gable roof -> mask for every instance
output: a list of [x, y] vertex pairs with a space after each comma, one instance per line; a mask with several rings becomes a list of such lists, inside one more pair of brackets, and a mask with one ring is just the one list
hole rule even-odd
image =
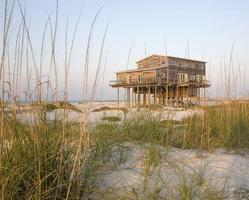
[[194, 59], [191, 59], [178, 57], [167, 55], [158, 55], [155, 54], [151, 55], [140, 60], [136, 62], [138, 64], [145, 60], [153, 59], [154, 56], [154, 59], [160, 58], [164, 57], [162, 58], [169, 58], [183, 60], [196, 62], [207, 63], [206, 61], [202, 61]]
[[145, 60], [146, 60], [150, 59], [154, 57], [154, 59], [156, 59], [162, 57], [167, 57], [165, 56], [158, 55], [152, 54], [154, 55], [151, 55], [140, 60], [135, 63], [139, 63]]

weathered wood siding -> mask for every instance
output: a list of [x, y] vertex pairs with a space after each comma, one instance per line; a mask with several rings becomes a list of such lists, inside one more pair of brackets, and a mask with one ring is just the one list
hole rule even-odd
[[[155, 81], [156, 75], [155, 70], [147, 70], [143, 71], [136, 71], [120, 73], [118, 75], [118, 83], [124, 84], [125, 83], [130, 83], [130, 84], [134, 83], [138, 83], [139, 81], [139, 75], [143, 76], [142, 77], [141, 82], [150, 82]], [[129, 80], [131, 81], [128, 81]]]
[[167, 58], [163, 56], [157, 56], [153, 55], [149, 57], [137, 62], [138, 68], [138, 69], [145, 68], [154, 68], [159, 67], [166, 64], [166, 62]]
[[[205, 63], [184, 60], [182, 59], [168, 59], [167, 63], [167, 67], [163, 68], [156, 69], [156, 80], [159, 82], [167, 82], [167, 78], [169, 79], [169, 83], [175, 83], [180, 80], [178, 80], [178, 74], [181, 73], [187, 74], [189, 79], [190, 79], [190, 76], [194, 76], [196, 79], [196, 75], [199, 75], [204, 76], [205, 74]], [[166, 74], [169, 73], [169, 75]]]

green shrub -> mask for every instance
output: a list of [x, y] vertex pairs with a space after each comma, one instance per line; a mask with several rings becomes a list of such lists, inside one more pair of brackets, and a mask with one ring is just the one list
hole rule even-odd
[[101, 120], [112, 122], [117, 122], [121, 120], [120, 117], [116, 116], [104, 116], [104, 118], [103, 116]]
[[43, 107], [44, 110], [45, 108], [45, 111], [51, 112], [56, 109], [58, 108], [55, 104], [51, 103], [46, 103]]

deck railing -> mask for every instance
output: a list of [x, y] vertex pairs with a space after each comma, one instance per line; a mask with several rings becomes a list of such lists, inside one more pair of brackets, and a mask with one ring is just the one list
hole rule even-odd
[[111, 86], [120, 85], [127, 85], [140, 84], [144, 84], [155, 83], [155, 78], [150, 78], [152, 79], [139, 79], [141, 80], [137, 79], [123, 80], [113, 80], [109, 82], [110, 87]]
[[[122, 86], [126, 85], [141, 84], [148, 84], [159, 83], [159, 84], [163, 83], [167, 83], [166, 81], [156, 80], [155, 78], [151, 78], [151, 79], [139, 79], [121, 80], [115, 80], [109, 81], [109, 85], [111, 86], [115, 86], [119, 85]], [[207, 86], [210, 86], [210, 81], [206, 80], [190, 80], [182, 82], [175, 80], [170, 80], [169, 83], [172, 84], [193, 84], [191, 85], [199, 84]]]
[[200, 84], [207, 85], [211, 85], [210, 81], [206, 80], [189, 80], [189, 83], [192, 84]]

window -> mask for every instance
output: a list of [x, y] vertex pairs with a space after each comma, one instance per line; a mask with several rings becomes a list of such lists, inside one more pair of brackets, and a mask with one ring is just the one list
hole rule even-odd
[[183, 66], [183, 62], [178, 62], [179, 67], [180, 66]]
[[184, 73], [184, 82], [188, 82], [188, 74]]
[[138, 77], [138, 82], [141, 83], [142, 81], [142, 74], [139, 74]]
[[202, 75], [196, 75], [196, 79], [197, 81], [201, 81], [202, 79]]
[[181, 83], [185, 82], [185, 74], [183, 73], [178, 73], [178, 81]]
[[178, 80], [179, 82], [183, 82], [184, 76], [184, 74], [182, 73], [178, 73]]
[[177, 65], [177, 62], [175, 61], [170, 61], [170, 64], [173, 65]]
[[150, 62], [149, 63], [149, 67], [153, 67], [154, 66], [154, 62], [152, 61]]
[[181, 83], [188, 82], [188, 74], [184, 73], [178, 73], [178, 81]]
[[143, 68], [143, 64], [138, 64], [138, 68]]
[[127, 75], [127, 82], [128, 84], [131, 83], [131, 75]]
[[195, 76], [194, 75], [190, 75], [190, 80], [195, 80]]

